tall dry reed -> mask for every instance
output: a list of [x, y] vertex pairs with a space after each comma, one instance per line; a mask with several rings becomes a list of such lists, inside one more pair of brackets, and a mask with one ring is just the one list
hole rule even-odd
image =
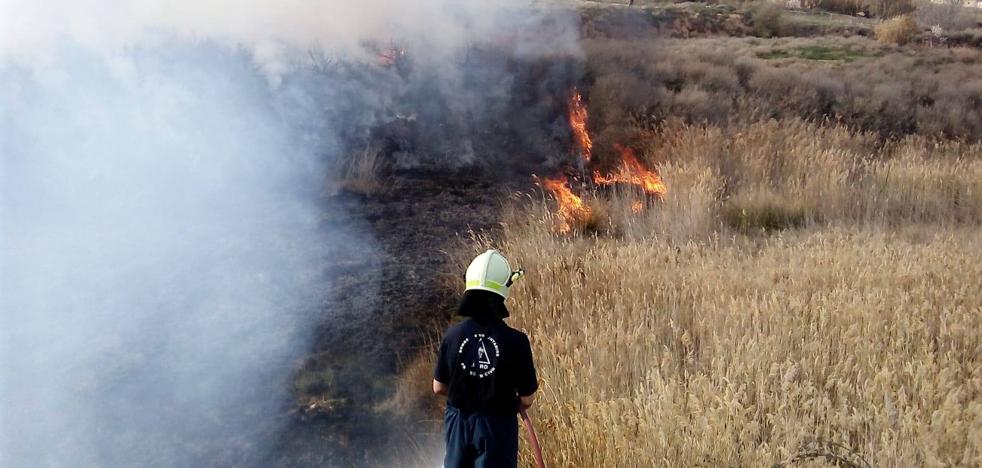
[[[982, 247], [982, 151], [977, 145], [934, 143], [915, 137], [883, 145], [872, 135], [790, 121], [755, 124], [732, 130], [680, 125], [668, 129], [645, 151], [649, 161], [657, 161], [670, 188], [669, 197], [636, 216], [629, 209], [634, 193], [596, 193], [611, 219], [609, 231], [568, 237], [553, 234], [550, 199], [513, 211], [506, 223], [505, 238], [495, 245], [529, 272], [510, 301], [514, 324], [531, 336], [542, 385], [535, 416], [550, 466], [763, 466], [777, 464], [813, 466], [979, 466], [982, 462]], [[762, 209], [802, 213], [803, 223], [767, 231], [732, 223], [727, 212]]]
[[500, 247], [530, 273], [512, 301], [513, 324], [530, 334], [543, 386], [534, 415], [541, 425], [540, 437], [552, 466], [762, 466], [800, 458], [844, 457], [876, 466], [980, 466], [982, 456], [982, 344], [977, 335], [982, 323], [982, 234], [975, 228], [908, 227], [900, 230], [840, 228], [798, 231], [762, 238], [715, 239], [706, 242], [596, 238], [560, 239], [536, 225], [512, 233]]

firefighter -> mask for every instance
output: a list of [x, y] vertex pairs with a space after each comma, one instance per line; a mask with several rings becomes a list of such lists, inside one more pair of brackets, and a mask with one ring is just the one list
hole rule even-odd
[[488, 250], [475, 258], [466, 271], [466, 288], [458, 310], [466, 319], [448, 329], [440, 346], [432, 384], [434, 393], [447, 396], [444, 433], [446, 444], [445, 468], [472, 467], [516, 467], [518, 456], [518, 426], [516, 414], [531, 407], [538, 385], [529, 340], [525, 334], [506, 325], [503, 319], [510, 315], [504, 303], [512, 285], [523, 273], [521, 269], [513, 271], [505, 257], [496, 250]]

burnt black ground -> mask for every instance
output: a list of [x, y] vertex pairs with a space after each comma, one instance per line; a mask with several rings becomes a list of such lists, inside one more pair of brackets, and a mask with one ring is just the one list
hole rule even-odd
[[[374, 243], [345, 242], [336, 252], [335, 276], [310, 355], [298, 372], [327, 370], [334, 375], [334, 384], [328, 393], [339, 403], [330, 409], [307, 412], [294, 407], [268, 464], [279, 466], [370, 466], [384, 463], [394, 453], [404, 449], [406, 428], [394, 428], [390, 416], [377, 406], [391, 395], [399, 364], [410, 359], [419, 351], [434, 323], [444, 323], [452, 314], [458, 295], [448, 287], [463, 276], [445, 252], [457, 247], [472, 232], [495, 232], [501, 206], [521, 183], [506, 184], [481, 170], [465, 171], [417, 170], [396, 172], [385, 176], [384, 189], [368, 194], [341, 193], [333, 198], [324, 219], [327, 227], [353, 218], [375, 236]], [[346, 213], [343, 217], [331, 215], [334, 211]]]

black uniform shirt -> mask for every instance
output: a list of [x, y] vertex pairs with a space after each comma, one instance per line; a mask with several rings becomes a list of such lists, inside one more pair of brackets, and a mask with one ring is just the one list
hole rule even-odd
[[499, 318], [485, 316], [480, 318], [469, 318], [451, 327], [446, 333], [441, 344], [433, 378], [449, 386], [448, 404], [466, 412], [484, 411], [499, 414], [515, 414], [519, 408], [518, 395], [527, 396], [533, 394], [538, 386], [529, 340], [524, 333], [509, 327]]

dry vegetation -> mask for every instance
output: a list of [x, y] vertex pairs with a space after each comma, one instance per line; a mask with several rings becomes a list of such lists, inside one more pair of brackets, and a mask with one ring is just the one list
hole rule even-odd
[[982, 351], [977, 335], [982, 319], [980, 234], [975, 228], [939, 231], [929, 226], [892, 231], [845, 228], [797, 232], [761, 239], [739, 237], [680, 243], [657, 238], [628, 242], [612, 239], [559, 240], [535, 225], [517, 227], [501, 247], [534, 272], [513, 303], [514, 324], [532, 335], [543, 386], [536, 414], [551, 466], [763, 466], [800, 458], [841, 456], [879, 466], [978, 466], [982, 461], [982, 372]]
[[826, 37], [822, 38], [738, 38], [672, 39], [643, 44], [617, 40], [589, 40], [584, 45], [588, 55], [587, 70], [594, 82], [588, 96], [592, 130], [598, 140], [625, 141], [637, 129], [671, 117], [722, 125], [766, 119], [791, 117], [838, 122], [855, 129], [875, 131], [884, 137], [917, 134], [940, 137], [982, 139], [982, 51], [969, 48], [927, 48], [916, 51], [889, 46], [861, 37]]
[[[559, 237], [550, 230], [552, 210], [549, 200], [510, 216], [506, 237], [496, 245], [531, 272], [511, 303], [515, 324], [532, 336], [543, 385], [537, 416], [551, 466], [763, 466], [777, 463], [862, 466], [978, 466], [982, 461], [982, 302], [982, 232], [982, 146], [957, 143], [933, 143], [918, 136], [881, 146], [873, 135], [785, 120], [729, 129], [667, 124], [652, 142], [647, 156], [666, 159], [661, 168], [672, 189], [665, 202], [652, 202], [643, 216], [632, 216], [629, 194], [596, 194], [610, 216], [610, 230], [589, 236]], [[799, 223], [761, 222], [768, 219], [799, 219]], [[742, 213], [747, 225], [729, 213]]]
[[[543, 387], [534, 414], [549, 466], [982, 466], [982, 190], [982, 56], [978, 50], [895, 46], [860, 37], [818, 38], [706, 38], [645, 43], [604, 39], [586, 40], [590, 125], [596, 157], [609, 159], [613, 143], [627, 144], [661, 173], [670, 190], [665, 200], [648, 199], [640, 215], [630, 206], [641, 195], [628, 188], [599, 189], [583, 194], [599, 219], [570, 237], [555, 234], [554, 200], [537, 194], [518, 199], [504, 223], [504, 237], [465, 245], [457, 254], [461, 265], [482, 248], [493, 244], [529, 272], [510, 300], [513, 324], [531, 336]], [[407, 379], [424, 379], [432, 356], [426, 353], [411, 365], [396, 401], [419, 408], [431, 405], [424, 387]], [[845, 2], [888, 8], [888, 2]], [[533, 466], [529, 452], [523, 451], [523, 465]]]
[[876, 38], [880, 41], [887, 44], [904, 45], [909, 43], [914, 40], [919, 31], [919, 27], [913, 17], [906, 15], [902, 15], [887, 20], [876, 26], [875, 31]]
[[361, 195], [367, 195], [375, 193], [384, 188], [380, 175], [382, 163], [378, 146], [370, 144], [363, 149], [354, 153], [347, 158], [341, 158], [338, 169], [329, 173], [335, 174], [331, 180], [326, 181], [325, 186], [335, 190]]

